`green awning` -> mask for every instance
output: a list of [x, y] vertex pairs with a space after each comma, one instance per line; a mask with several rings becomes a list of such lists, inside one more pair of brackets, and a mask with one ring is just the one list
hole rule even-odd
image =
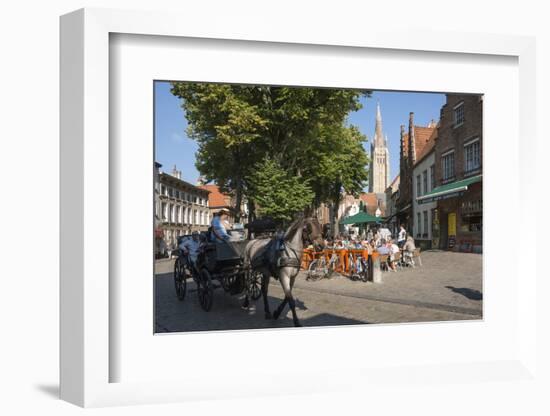
[[481, 181], [482, 179], [482, 175], [479, 175], [458, 181], [453, 182], [437, 187], [428, 193], [417, 198], [417, 202], [421, 204], [435, 201], [452, 197], [459, 195], [468, 189], [468, 186]]
[[341, 224], [347, 225], [352, 224], [375, 223], [382, 221], [382, 219], [378, 217], [374, 216], [371, 215], [365, 212], [362, 211], [357, 214], [350, 217], [345, 218], [340, 221]]

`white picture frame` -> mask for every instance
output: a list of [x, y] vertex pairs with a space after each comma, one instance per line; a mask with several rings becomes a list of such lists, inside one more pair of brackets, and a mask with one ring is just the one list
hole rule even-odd
[[[364, 50], [430, 52], [445, 56], [503, 56], [517, 59], [519, 95], [518, 136], [525, 145], [519, 149], [517, 164], [510, 169], [518, 169], [518, 195], [524, 202], [518, 206], [521, 218], [528, 218], [528, 210], [536, 192], [526, 173], [529, 155], [535, 144], [535, 40], [528, 37], [466, 33], [411, 32], [386, 25], [359, 32], [355, 27], [329, 35], [322, 29], [309, 24], [308, 31], [290, 27], [281, 32], [277, 27], [252, 25], [236, 33], [230, 22], [207, 26], [179, 14], [97, 9], [83, 9], [61, 17], [61, 282], [61, 341], [61, 398], [83, 407], [168, 402], [215, 398], [339, 391], [352, 389], [358, 384], [376, 386], [389, 384], [398, 379], [402, 383], [429, 383], [456, 380], [477, 383], [486, 380], [524, 381], [536, 378], [536, 305], [534, 301], [537, 276], [533, 252], [519, 251], [513, 265], [521, 264], [524, 272], [515, 300], [513, 317], [519, 322], [511, 339], [518, 343], [494, 360], [481, 359], [464, 362], [443, 361], [438, 364], [419, 360], [414, 367], [360, 365], [313, 369], [304, 366], [300, 383], [293, 383], [286, 371], [257, 370], [270, 380], [264, 384], [242, 376], [226, 389], [233, 376], [221, 374], [212, 380], [194, 373], [187, 376], [179, 374], [178, 383], [167, 379], [153, 380], [113, 381], [112, 365], [123, 358], [112, 347], [113, 327], [110, 323], [114, 309], [112, 293], [116, 291], [109, 279], [112, 269], [110, 261], [110, 229], [113, 225], [109, 192], [113, 162], [110, 158], [110, 35], [117, 34], [219, 40], [225, 42], [268, 42], [283, 51], [298, 45], [302, 48], [327, 47], [334, 53]], [[402, 342], [399, 337], [412, 336], [414, 327], [405, 325], [394, 331], [378, 327], [377, 332], [391, 332], [395, 342]], [[303, 339], [315, 337], [320, 342], [332, 333], [307, 330], [301, 332]], [[244, 341], [243, 335], [221, 333], [209, 339], [230, 339], [236, 343]], [[528, 242], [536, 238], [534, 228], [525, 227], [524, 237]], [[450, 327], [441, 326], [442, 331], [461, 331], [460, 323]], [[264, 338], [286, 337], [287, 333], [282, 331], [276, 334], [263, 334]], [[345, 336], [360, 336], [360, 329]], [[162, 337], [167, 344], [174, 337]], [[508, 273], [518, 273], [513, 267]], [[491, 248], [485, 251], [491, 257]]]

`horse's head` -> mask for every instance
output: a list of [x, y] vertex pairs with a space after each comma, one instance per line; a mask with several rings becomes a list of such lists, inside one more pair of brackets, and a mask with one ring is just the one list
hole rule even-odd
[[324, 248], [324, 241], [322, 237], [322, 228], [317, 218], [314, 217], [310, 218], [306, 218], [303, 220], [302, 239], [305, 247], [310, 244], [313, 245], [316, 249], [320, 249]]

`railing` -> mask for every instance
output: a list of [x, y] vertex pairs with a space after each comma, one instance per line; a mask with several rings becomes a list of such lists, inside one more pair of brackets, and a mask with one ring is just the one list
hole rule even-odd
[[354, 261], [358, 255], [368, 259], [369, 255], [373, 259], [379, 256], [378, 252], [369, 253], [369, 249], [327, 249], [317, 252], [310, 249], [304, 249], [302, 259], [301, 267], [303, 270], [307, 270], [311, 262], [324, 256], [327, 263], [328, 264], [333, 253], [337, 253], [339, 260], [338, 265], [335, 271], [339, 273], [346, 274], [350, 272], [351, 265], [349, 261], [350, 255]]

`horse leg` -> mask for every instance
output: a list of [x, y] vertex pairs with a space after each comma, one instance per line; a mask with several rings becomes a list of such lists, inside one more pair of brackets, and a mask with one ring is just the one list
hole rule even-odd
[[265, 274], [262, 274], [262, 280], [261, 287], [264, 304], [264, 315], [265, 319], [271, 319], [272, 317], [269, 307], [268, 298], [268, 288], [269, 280], [270, 276]]
[[283, 311], [288, 301], [288, 300], [285, 295], [285, 297], [284, 299], [274, 312], [273, 315], [273, 319], [276, 320], [278, 319], [280, 315]]
[[294, 325], [296, 327], [301, 327], [302, 325], [299, 320], [296, 313], [295, 307], [295, 303], [294, 299], [291, 294], [289, 300], [289, 305], [291, 309], [293, 317]]
[[248, 310], [249, 308], [249, 298], [248, 294], [245, 294], [245, 298], [241, 307], [243, 309], [244, 309]]
[[[286, 295], [284, 299], [273, 314], [273, 319], [278, 319], [278, 318], [283, 311], [285, 307], [288, 302], [288, 299]], [[290, 278], [290, 291], [291, 291], [294, 285], [296, 276], [294, 276]]]
[[295, 301], [292, 295], [291, 288], [293, 283], [291, 278], [285, 273], [281, 273], [280, 279], [283, 290], [285, 294], [285, 299], [281, 305], [284, 309], [284, 305], [288, 302], [292, 313], [294, 324], [297, 327], [302, 326], [300, 323], [296, 313], [295, 306]]

